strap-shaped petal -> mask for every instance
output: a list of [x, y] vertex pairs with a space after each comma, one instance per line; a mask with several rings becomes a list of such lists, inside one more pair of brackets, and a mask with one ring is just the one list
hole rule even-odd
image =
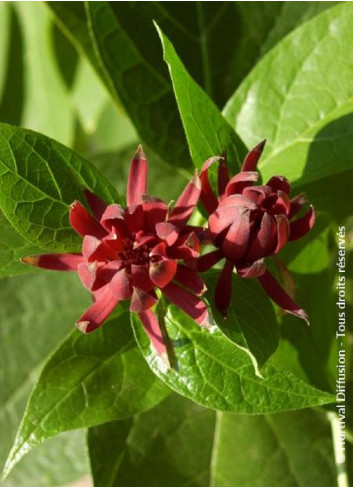
[[230, 179], [229, 172], [227, 164], [226, 159], [224, 156], [220, 161], [218, 168], [218, 193], [220, 198], [222, 198], [225, 192], [225, 191]]
[[218, 205], [218, 200], [213, 190], [209, 181], [208, 174], [208, 170], [210, 166], [221, 159], [221, 157], [214, 156], [205, 161], [201, 170], [200, 176], [201, 184], [201, 193], [200, 198], [203, 205], [208, 213], [214, 212]]
[[275, 219], [270, 215], [268, 213], [264, 213], [261, 222], [260, 228], [253, 240], [250, 248], [246, 256], [247, 261], [250, 262], [254, 261], [266, 256], [272, 252], [275, 248], [277, 239], [277, 228]]
[[295, 221], [290, 223], [290, 229], [289, 242], [300, 238], [307, 234], [314, 225], [315, 221], [315, 214], [313, 206], [310, 206], [310, 208], [306, 214], [300, 218]]
[[147, 180], [148, 166], [146, 157], [140, 144], [131, 162], [129, 175], [128, 179], [127, 190], [127, 205], [129, 206], [142, 203], [141, 195], [146, 194], [147, 192]]
[[232, 177], [227, 186], [225, 190], [225, 196], [236, 194], [240, 194], [247, 187], [251, 187], [253, 183], [259, 179], [259, 172], [253, 172], [247, 171], [249, 172], [241, 172]]
[[169, 217], [168, 222], [173, 224], [179, 228], [182, 228], [186, 224], [195, 208], [197, 204], [200, 197], [201, 189], [201, 183], [199, 178], [196, 173], [193, 178], [187, 185], [179, 198], [176, 203]]
[[147, 310], [140, 313], [139, 312], [139, 316], [147, 334], [151, 341], [158, 354], [163, 357], [168, 365], [167, 354], [167, 349], [159, 323], [157, 318], [153, 311]]
[[246, 252], [248, 245], [250, 233], [250, 212], [246, 210], [241, 209], [238, 214], [238, 215], [230, 227], [223, 241], [221, 248], [226, 258], [227, 258], [235, 263], [236, 261], [241, 260], [244, 256]]
[[111, 292], [116, 296], [119, 301], [124, 300], [131, 298], [132, 294], [132, 280], [126, 269], [127, 268], [122, 268], [114, 274], [109, 284]]
[[84, 286], [90, 291], [94, 291], [101, 287], [105, 285], [106, 282], [101, 279], [98, 275], [98, 262], [95, 261], [90, 263], [88, 262], [81, 263], [78, 267], [78, 274], [81, 281]]
[[291, 190], [291, 186], [289, 182], [286, 177], [280, 176], [274, 176], [267, 182], [267, 186], [271, 187], [274, 191], [280, 190], [289, 195], [289, 194]]
[[108, 284], [98, 291], [95, 296], [96, 300], [88, 309], [79, 319], [76, 323], [77, 328], [84, 333], [89, 333], [93, 331], [99, 327], [108, 317], [112, 312], [119, 302], [116, 296], [112, 292]]
[[276, 304], [289, 313], [300, 318], [305, 320], [309, 325], [309, 318], [307, 313], [296, 304], [293, 300], [287, 293], [279, 284], [271, 273], [267, 269], [265, 273], [259, 277], [260, 283], [266, 292], [269, 296]]
[[104, 237], [107, 233], [97, 220], [77, 201], [76, 201], [71, 204], [69, 217], [72, 228], [81, 236], [90, 235], [95, 236], [100, 239]]
[[250, 151], [249, 151], [244, 160], [243, 164], [241, 168], [241, 171], [245, 172], [246, 171], [255, 171], [258, 161], [263, 151], [266, 141], [267, 140], [264, 140], [261, 142]]
[[152, 281], [149, 272], [149, 268], [147, 264], [143, 265], [137, 265], [133, 264], [131, 266], [132, 280], [133, 286], [137, 288], [147, 292], [151, 290], [156, 285]]
[[208, 270], [214, 265], [224, 258], [222, 251], [219, 249], [213, 251], [199, 257], [197, 263], [197, 270], [200, 272], [204, 272]]
[[197, 271], [183, 265], [179, 264], [175, 275], [174, 280], [178, 282], [185, 287], [197, 295], [202, 295], [207, 289], [205, 284], [203, 280]]
[[149, 292], [144, 291], [135, 287], [134, 287], [130, 305], [130, 311], [140, 313], [149, 309], [155, 305], [158, 299], [156, 295], [153, 290]]
[[212, 322], [209, 315], [207, 307], [204, 302], [194, 295], [186, 290], [171, 282], [167, 286], [163, 288], [163, 294], [167, 296], [172, 302], [185, 312], [200, 325], [205, 327], [209, 327]]
[[216, 286], [215, 293], [215, 302], [218, 309], [225, 319], [227, 316], [227, 312], [231, 301], [232, 287], [232, 277], [234, 266], [234, 264], [227, 259], [222, 270], [222, 271], [219, 275]]
[[248, 266], [237, 266], [237, 272], [240, 277], [245, 278], [255, 278], [260, 276], [264, 274], [266, 270], [266, 265], [264, 261], [264, 259], [260, 259]]
[[93, 213], [97, 220], [100, 220], [107, 206], [103, 200], [92, 192], [87, 189], [86, 188], [83, 192], [88, 203]]
[[274, 251], [274, 254], [278, 253], [284, 246], [287, 242], [289, 237], [290, 231], [289, 223], [287, 217], [284, 215], [276, 215], [277, 229], [277, 243], [276, 247]]
[[21, 259], [22, 262], [27, 264], [41, 268], [50, 270], [65, 271], [77, 271], [78, 266], [85, 261], [84, 257], [80, 254], [62, 253], [64, 254], [45, 254], [29, 256]]
[[158, 287], [162, 288], [170, 282], [174, 277], [176, 273], [177, 269], [177, 260], [163, 259], [159, 261], [150, 263], [149, 272], [150, 277], [153, 283]]

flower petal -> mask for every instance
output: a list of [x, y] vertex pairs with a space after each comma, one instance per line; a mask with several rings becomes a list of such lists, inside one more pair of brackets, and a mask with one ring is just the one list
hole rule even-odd
[[85, 261], [83, 256], [80, 254], [62, 253], [64, 254], [45, 254], [29, 256], [24, 258], [21, 258], [21, 262], [44, 269], [62, 271], [77, 271], [78, 266]]
[[246, 250], [247, 250], [250, 232], [250, 211], [240, 209], [238, 215], [230, 227], [223, 241], [221, 249], [226, 257], [230, 260], [234, 262], [239, 260], [244, 257]]
[[89, 308], [79, 319], [76, 323], [77, 328], [84, 333], [89, 333], [93, 331], [99, 327], [108, 317], [112, 312], [119, 302], [116, 296], [113, 294], [108, 285], [104, 286], [96, 296], [96, 301]]
[[147, 180], [148, 166], [146, 157], [140, 144], [131, 162], [129, 175], [128, 179], [127, 190], [127, 205], [129, 206], [142, 203], [141, 195], [147, 193]]
[[275, 191], [280, 190], [286, 194], [289, 195], [289, 194], [291, 190], [291, 186], [289, 182], [286, 177], [280, 176], [273, 176], [267, 183], [266, 185], [270, 187]]
[[154, 291], [152, 290], [149, 292], [144, 291], [135, 287], [134, 286], [129, 311], [140, 313], [149, 309], [155, 305], [158, 299]]
[[171, 223], [180, 228], [184, 226], [189, 219], [194, 209], [197, 204], [200, 197], [201, 189], [201, 183], [199, 178], [196, 173], [193, 178], [187, 185], [183, 192], [177, 201], [168, 219], [168, 222]]
[[197, 263], [197, 270], [200, 272], [205, 272], [219, 261], [224, 258], [222, 251], [219, 249], [213, 251], [199, 257]]
[[91, 235], [95, 236], [98, 238], [103, 238], [107, 233], [97, 220], [77, 201], [76, 201], [71, 204], [69, 217], [71, 226], [80, 236]]
[[177, 269], [177, 260], [163, 259], [159, 261], [151, 263], [149, 269], [149, 274], [151, 279], [154, 284], [161, 288], [168, 284], [174, 277], [176, 273]]
[[88, 203], [93, 213], [97, 220], [100, 220], [107, 206], [108, 205], [96, 195], [92, 192], [87, 189], [86, 188], [83, 192]]
[[264, 213], [261, 223], [260, 228], [256, 235], [248, 252], [246, 256], [247, 261], [251, 262], [259, 259], [266, 256], [273, 251], [276, 245], [277, 235], [277, 231], [276, 222], [274, 218], [270, 215], [268, 213]]
[[109, 283], [110, 291], [116, 296], [119, 301], [123, 300], [130, 299], [132, 295], [132, 281], [125, 267], [116, 272]]
[[132, 280], [133, 286], [137, 288], [147, 292], [154, 288], [155, 285], [150, 278], [149, 269], [148, 265], [135, 265], [131, 265]]
[[163, 202], [148, 202], [142, 204], [144, 215], [144, 229], [146, 232], [155, 233], [155, 227], [157, 223], [164, 222], [166, 218], [168, 209], [167, 205]]
[[240, 194], [236, 194], [228, 196], [221, 201], [218, 207], [218, 209], [225, 207], [242, 207], [246, 208], [250, 210], [257, 210], [257, 206], [255, 202], [250, 198], [244, 195]]
[[130, 236], [129, 230], [125, 221], [125, 212], [122, 206], [118, 204], [112, 204], [107, 206], [104, 212], [100, 221], [102, 225], [108, 232], [112, 232], [113, 226], [121, 238]]
[[305, 320], [309, 325], [309, 319], [308, 314], [295, 303], [287, 293], [279, 284], [271, 273], [267, 270], [264, 275], [263, 275], [258, 278], [262, 286], [271, 299], [279, 306], [286, 311], [291, 314]]
[[78, 267], [78, 274], [81, 281], [84, 286], [90, 291], [94, 291], [104, 286], [107, 283], [101, 279], [97, 273], [98, 269], [98, 262], [96, 261], [94, 262], [87, 262], [81, 263]]
[[253, 263], [249, 266], [237, 267], [237, 272], [240, 277], [245, 278], [255, 278], [260, 276], [264, 274], [266, 270], [266, 265], [264, 261], [264, 259], [259, 259]]
[[200, 175], [201, 187], [201, 193], [200, 198], [202, 203], [206, 210], [210, 213], [214, 212], [218, 205], [218, 199], [214, 193], [208, 178], [208, 170], [211, 165], [222, 158], [216, 156], [210, 158], [204, 162]]
[[278, 253], [284, 246], [287, 242], [289, 237], [290, 231], [289, 223], [287, 217], [283, 215], [277, 215], [275, 216], [277, 223], [277, 243], [276, 247], [274, 251], [274, 254]]
[[181, 288], [177, 285], [172, 282], [165, 286], [162, 290], [163, 294], [167, 296], [174, 304], [184, 311], [201, 326], [208, 327], [211, 325], [211, 320], [208, 311], [207, 307], [203, 301], [196, 296], [189, 292]]
[[83, 240], [82, 249], [82, 253], [87, 261], [103, 261], [107, 259], [114, 259], [117, 257], [115, 252], [106, 242], [99, 239], [94, 236], [86, 235]]
[[215, 291], [215, 302], [218, 309], [225, 319], [227, 316], [227, 312], [231, 301], [232, 285], [232, 277], [234, 266], [235, 265], [231, 262], [227, 260], [226, 261], [223, 268], [218, 278]]
[[277, 192], [277, 199], [272, 209], [273, 213], [278, 214], [284, 214], [287, 216], [289, 215], [291, 207], [291, 204], [288, 195], [280, 190], [278, 191]]
[[227, 164], [226, 159], [224, 156], [220, 161], [218, 168], [218, 191], [220, 198], [222, 197], [230, 180], [228, 167]]
[[227, 186], [225, 192], [225, 196], [236, 194], [241, 194], [244, 188], [249, 187], [255, 182], [259, 179], [259, 172], [253, 172], [247, 171], [249, 172], [241, 172], [232, 177]]
[[156, 232], [159, 238], [165, 240], [168, 245], [168, 246], [172, 246], [178, 238], [179, 236], [179, 231], [177, 227], [169, 222], [161, 222], [156, 224]]
[[263, 151], [266, 141], [267, 140], [263, 140], [248, 153], [245, 158], [242, 166], [241, 169], [242, 172], [249, 171], [254, 171], [256, 168], [259, 159]]
[[178, 282], [185, 287], [191, 290], [194, 294], [198, 295], [202, 295], [207, 289], [205, 284], [201, 277], [197, 271], [189, 268], [181, 264], [179, 264], [175, 275], [174, 280]]
[[[159, 355], [163, 357], [167, 355], [167, 349], [159, 323], [157, 318], [155, 314], [151, 310], [147, 310], [140, 313], [139, 312], [139, 316], [150, 339], [154, 347]], [[165, 360], [169, 363], [166, 357]]]
[[295, 240], [300, 238], [307, 234], [313, 226], [315, 222], [315, 214], [313, 206], [310, 206], [310, 208], [306, 214], [300, 218], [295, 221], [290, 223], [290, 230], [289, 241]]
[[291, 207], [290, 210], [288, 217], [290, 219], [296, 215], [302, 208], [307, 202], [307, 200], [306, 196], [302, 193], [303, 194], [298, 194], [297, 196], [290, 200]]

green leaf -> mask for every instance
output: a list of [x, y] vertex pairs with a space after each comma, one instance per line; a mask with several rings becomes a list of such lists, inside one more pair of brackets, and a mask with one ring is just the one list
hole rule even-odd
[[74, 116], [70, 103], [68, 91], [62, 79], [56, 63], [52, 39], [52, 23], [50, 15], [45, 6], [40, 3], [16, 3], [15, 7], [19, 16], [25, 49], [24, 54], [25, 82], [25, 95], [21, 125], [43, 133], [54, 138], [64, 144], [70, 144], [73, 138], [74, 130]]
[[108, 2], [86, 2], [86, 8], [91, 38], [95, 51], [95, 60], [90, 59], [103, 75], [106, 85], [115, 99], [120, 100], [133, 123], [140, 137], [156, 152], [162, 157], [167, 157], [170, 162], [179, 166], [188, 166], [189, 162], [187, 158], [184, 136], [179, 116], [176, 110], [175, 102], [170, 83], [166, 74], [157, 70], [136, 47], [133, 39], [123, 27]]
[[30, 398], [13, 447], [3, 472], [8, 473], [15, 464], [31, 449], [46, 439], [50, 438], [61, 432], [94, 425], [117, 419], [126, 418], [151, 408], [169, 394], [169, 389], [155, 377], [146, 365], [135, 344], [129, 323], [129, 312], [120, 312], [117, 317], [107, 321], [103, 327], [88, 337], [75, 330], [53, 354], [44, 367]]
[[193, 400], [202, 405], [215, 409], [242, 414], [258, 414], [271, 413], [334, 402], [334, 396], [316, 389], [305, 383], [270, 360], [261, 370], [262, 378], [255, 374], [252, 362], [248, 355], [222, 334], [215, 326], [208, 330], [203, 329], [184, 313], [174, 306], [170, 305], [165, 312], [165, 326], [172, 344], [172, 353], [171, 357], [173, 368], [168, 368], [163, 361], [154, 351], [139, 319], [136, 315], [132, 315], [132, 322], [136, 338], [142, 352], [151, 368], [167, 385], [180, 394]]
[[20, 274], [35, 273], [39, 271], [38, 268], [25, 266], [20, 262], [20, 258], [27, 257], [25, 256], [42, 253], [40, 249], [30, 244], [16, 232], [0, 211], [0, 278]]
[[350, 82], [353, 75], [353, 63], [350, 47], [353, 40], [351, 25], [353, 17], [353, 6], [345, 2], [330, 9], [304, 24], [284, 39], [261, 60], [229, 101], [224, 111], [225, 117], [249, 146], [253, 146], [261, 140], [267, 137], [267, 146], [260, 162], [260, 168], [265, 179], [275, 174], [285, 174], [295, 186], [309, 188], [310, 184], [352, 169], [352, 130], [353, 88]]
[[323, 412], [308, 409], [299, 411], [278, 414], [270, 416], [242, 416], [222, 415], [218, 420], [217, 443], [213, 462], [216, 469], [213, 474], [212, 485], [225, 487], [234, 486], [262, 486], [266, 487], [291, 486], [307, 487], [320, 486], [336, 486], [336, 476], [330, 426]]
[[[0, 466], [3, 466], [16, 434], [29, 395], [44, 359], [69, 332], [88, 301], [88, 295], [74, 274], [47, 273], [43, 272], [37, 275], [16, 277], [0, 280], [0, 390], [1, 394], [0, 413], [0, 429], [2, 436], [0, 447]], [[37, 482], [33, 473], [36, 466], [38, 470], [43, 471], [45, 450], [40, 450], [37, 457], [31, 455], [27, 461], [17, 467], [5, 484], [17, 486], [19, 481], [26, 479], [28, 485], [32, 480], [35, 487], [39, 482], [39, 478], [66, 483], [82, 474], [81, 470], [83, 462], [82, 454], [78, 453], [72, 455], [70, 468], [64, 451], [59, 449], [65, 446], [70, 450], [83, 445], [77, 434], [73, 439], [65, 438], [48, 448], [47, 456], [52, 458], [56, 449], [56, 465], [46, 467], [45, 474], [37, 474]], [[60, 470], [66, 466], [69, 479]]]
[[89, 430], [88, 441], [93, 478], [96, 486], [107, 487], [172, 486], [176, 487], [195, 486], [250, 487], [335, 485], [335, 470], [330, 427], [324, 413], [310, 409], [274, 415], [250, 416], [234, 415], [211, 411], [173, 394], [153, 409], [131, 419], [98, 426]]
[[233, 273], [232, 284], [233, 299], [228, 310], [228, 314], [226, 319], [219, 313], [213, 299], [216, 284], [221, 270], [217, 270], [208, 273], [204, 276], [208, 289], [207, 297], [212, 305], [212, 312], [217, 325], [225, 335], [246, 352], [252, 360], [256, 371], [263, 366], [278, 347], [280, 334], [278, 323], [272, 304], [270, 300], [259, 285], [257, 281], [242, 279]]
[[74, 486], [76, 481], [89, 473], [89, 469], [88, 458], [86, 453], [85, 432], [83, 430], [60, 434], [58, 437], [47, 441], [23, 458], [11, 473], [1, 485], [7, 487], [57, 487], [65, 485]]
[[108, 487], [139, 486], [172, 486], [176, 487], [195, 486], [207, 486], [209, 481], [210, 463], [215, 423], [215, 413], [174, 394], [149, 411], [130, 419], [106, 424], [89, 429], [88, 436], [88, 443], [93, 479], [96, 486]]
[[25, 129], [17, 128], [4, 124], [0, 124], [0, 207], [6, 217], [17, 231], [31, 242], [45, 249], [53, 251], [78, 251], [81, 240], [70, 227], [68, 215], [70, 204], [77, 199], [83, 201], [82, 189], [87, 188], [97, 193], [108, 203], [119, 200], [117, 192], [93, 165], [57, 142], [37, 133]]
[[198, 86], [187, 72], [175, 51], [171, 43], [157, 26], [163, 47], [164, 59], [168, 65], [179, 110], [183, 123], [191, 155], [196, 167], [200, 168], [205, 160], [212, 156], [226, 154], [231, 165], [240, 168], [241, 160], [245, 153], [245, 147], [240, 139], [223, 117], [216, 106], [204, 91]]

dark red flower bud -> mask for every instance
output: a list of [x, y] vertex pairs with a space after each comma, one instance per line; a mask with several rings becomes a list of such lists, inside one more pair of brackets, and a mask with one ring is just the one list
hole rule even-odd
[[225, 160], [221, 159], [218, 175], [218, 184], [219, 194], [218, 199], [213, 191], [208, 178], [208, 168], [220, 158], [211, 158], [204, 163], [200, 176], [202, 185], [201, 196], [202, 203], [210, 215], [208, 222], [208, 233], [213, 243], [219, 249], [199, 258], [198, 267], [199, 271], [205, 271], [222, 258], [226, 259], [225, 265], [217, 284], [215, 301], [220, 310], [225, 316], [231, 299], [231, 280], [234, 266], [239, 276], [246, 278], [257, 278], [269, 296], [281, 307], [293, 314], [308, 321], [307, 313], [297, 306], [266, 268], [264, 258], [278, 253], [288, 241], [298, 239], [306, 234], [312, 227], [315, 219], [314, 210], [312, 205], [302, 217], [293, 221], [292, 218], [306, 205], [306, 199], [301, 195], [290, 200], [291, 186], [287, 179], [281, 176], [274, 176], [264, 185], [255, 185], [259, 177], [256, 167], [266, 142], [263, 141], [247, 154], [240, 172], [230, 179], [225, 167]]

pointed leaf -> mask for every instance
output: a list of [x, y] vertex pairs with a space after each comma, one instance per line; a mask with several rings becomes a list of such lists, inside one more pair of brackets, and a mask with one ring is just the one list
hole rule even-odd
[[4, 470], [6, 474], [31, 448], [63, 431], [90, 426], [116, 419], [128, 417], [150, 408], [169, 394], [169, 389], [155, 377], [146, 365], [135, 344], [129, 324], [129, 313], [121, 312], [114, 318], [109, 320], [92, 335], [86, 336], [76, 330], [67, 338], [46, 363], [31, 396], [13, 447]]
[[165, 325], [172, 343], [171, 362], [174, 367], [168, 369], [162, 359], [156, 355], [139, 319], [135, 315], [131, 318], [136, 338], [141, 350], [152, 370], [172, 389], [204, 406], [219, 410], [237, 413], [256, 414], [271, 413], [329, 403], [335, 399], [333, 395], [317, 390], [281, 368], [270, 360], [261, 371], [262, 377], [257, 376], [249, 356], [223, 335], [215, 326], [207, 330], [194, 323], [191, 318], [174, 306], [169, 306], [159, 317], [165, 317]]
[[17, 231], [34, 244], [51, 251], [75, 251], [80, 249], [79, 245], [81, 241], [69, 225], [69, 205], [76, 199], [86, 202], [81, 191], [86, 188], [95, 192], [108, 203], [119, 200], [115, 190], [93, 165], [59, 143], [42, 135], [25, 129], [13, 127], [5, 124], [0, 124], [0, 206], [6, 217]]

